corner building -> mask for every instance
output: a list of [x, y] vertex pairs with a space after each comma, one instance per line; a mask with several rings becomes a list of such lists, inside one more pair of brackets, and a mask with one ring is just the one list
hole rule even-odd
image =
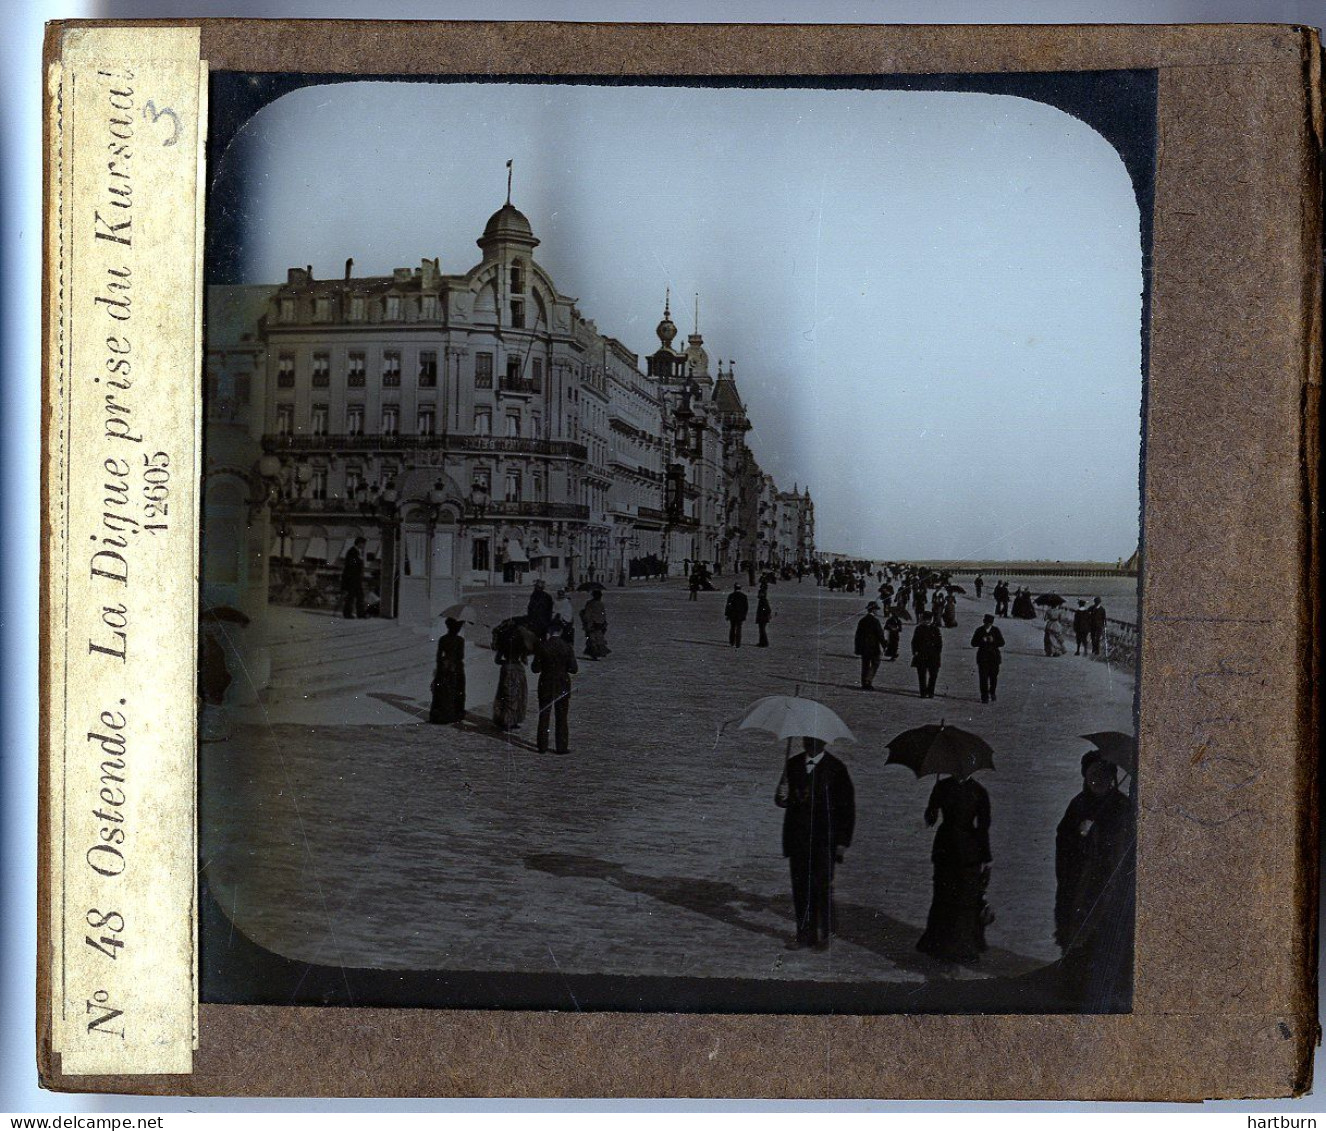
[[334, 604], [339, 564], [357, 536], [367, 539], [369, 587], [380, 597], [381, 615], [421, 621], [460, 597], [463, 587], [524, 584], [539, 575], [553, 584], [624, 582], [630, 576], [683, 572], [687, 558], [728, 569], [734, 556], [725, 512], [730, 491], [723, 419], [698, 329], [685, 350], [672, 350], [676, 329], [667, 310], [658, 330], [661, 345], [641, 374], [638, 356], [583, 315], [533, 258], [539, 242], [524, 215], [508, 202], [492, 215], [477, 242], [482, 259], [464, 274], [444, 275], [437, 258], [375, 278], [356, 276], [350, 259], [341, 279], [316, 279], [311, 268], [291, 268], [282, 286], [211, 289], [209, 310], [258, 312], [255, 325], [208, 324], [208, 398], [256, 441], [250, 498], [266, 518], [269, 599], [283, 603]]

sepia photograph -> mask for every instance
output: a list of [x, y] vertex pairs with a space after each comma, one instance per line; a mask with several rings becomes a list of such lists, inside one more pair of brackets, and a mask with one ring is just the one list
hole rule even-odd
[[1141, 509], [1156, 98], [1154, 71], [1092, 71], [788, 80], [467, 81], [213, 72], [207, 180], [198, 824], [202, 1001], [213, 1003], [736, 1013], [1127, 1013], [1132, 1005], [1136, 821]]

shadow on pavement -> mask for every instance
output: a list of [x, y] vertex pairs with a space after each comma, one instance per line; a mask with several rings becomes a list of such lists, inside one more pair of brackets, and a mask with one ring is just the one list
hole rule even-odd
[[[779, 940], [791, 938], [793, 913], [790, 896], [771, 897], [749, 893], [729, 883], [682, 877], [660, 877], [631, 872], [620, 865], [590, 857], [548, 853], [525, 856], [525, 866], [555, 876], [598, 880], [714, 919], [722, 923]], [[835, 900], [838, 938], [881, 956], [897, 968], [933, 979], [953, 970], [955, 965], [930, 958], [914, 949], [922, 929], [867, 906]], [[1044, 965], [1036, 960], [1001, 948], [992, 948], [970, 968], [996, 975], [1021, 975]], [[753, 913], [777, 914], [788, 926], [785, 931], [749, 917]]]

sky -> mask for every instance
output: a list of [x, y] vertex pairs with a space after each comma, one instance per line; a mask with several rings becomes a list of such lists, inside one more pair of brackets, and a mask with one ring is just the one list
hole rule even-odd
[[587, 318], [643, 356], [654, 350], [666, 287], [682, 336], [693, 330], [695, 296], [710, 362], [731, 359], [754, 426], [748, 442], [781, 489], [811, 487], [820, 550], [885, 559], [1126, 559], [1138, 545], [1142, 281], [1138, 207], [1124, 165], [1112, 145], [1085, 123], [1048, 105], [1013, 96], [942, 92], [353, 82], [307, 88], [285, 95], [250, 119], [219, 163], [215, 177], [246, 176], [240, 258], [244, 282], [279, 282], [289, 266], [312, 264], [319, 277], [339, 277], [350, 255], [357, 275], [382, 274], [438, 256], [446, 273], [467, 272], [480, 258], [474, 241], [506, 194], [506, 160], [514, 160], [513, 200], [542, 242], [534, 256]]

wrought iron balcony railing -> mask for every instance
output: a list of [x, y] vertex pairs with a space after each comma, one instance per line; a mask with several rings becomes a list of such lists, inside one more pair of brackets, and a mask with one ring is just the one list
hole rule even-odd
[[425, 450], [542, 456], [584, 461], [588, 458], [587, 447], [571, 441], [458, 434], [436, 435], [404, 434], [268, 434], [263, 437], [263, 450], [274, 453], [289, 452], [328, 454], [343, 452], [395, 452]]

